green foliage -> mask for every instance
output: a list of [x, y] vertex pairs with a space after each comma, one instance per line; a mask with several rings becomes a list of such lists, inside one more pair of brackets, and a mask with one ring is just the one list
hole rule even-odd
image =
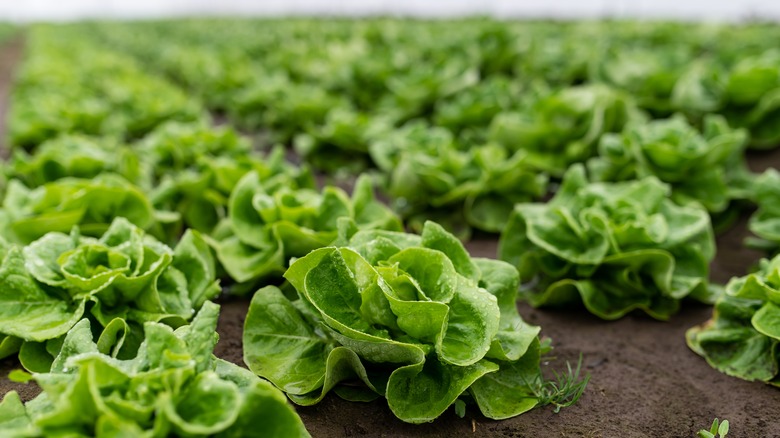
[[76, 226], [69, 235], [53, 231], [24, 247], [9, 247], [0, 268], [0, 280], [5, 286], [0, 297], [0, 351], [2, 358], [18, 352], [23, 365], [31, 371], [46, 372], [63, 346], [63, 337], [83, 318], [91, 319], [99, 351], [115, 357], [132, 357], [142, 339], [142, 326], [146, 321], [162, 322], [174, 327], [181, 326], [191, 319], [195, 311], [221, 291], [215, 277], [214, 261], [206, 243], [196, 231], [188, 231], [173, 250], [149, 236], [123, 218], [117, 218], [99, 239], [82, 236]]
[[129, 148], [121, 145], [113, 139], [105, 137], [90, 137], [78, 134], [67, 134], [42, 142], [32, 154], [19, 149], [15, 150], [5, 169], [6, 176], [10, 179], [17, 179], [29, 187], [34, 188], [68, 177], [85, 179], [94, 178], [105, 172], [117, 174], [134, 183], [139, 183], [140, 169], [137, 155]]
[[750, 130], [751, 138], [751, 146], [760, 149], [768, 149], [776, 147], [780, 142], [780, 130], [777, 126], [780, 113], [780, 50], [770, 49], [755, 56], [746, 56], [734, 65], [726, 82], [724, 93], [727, 103], [725, 112], [733, 121], [736, 126], [743, 126]]
[[201, 124], [171, 122], [162, 125], [143, 139], [135, 148], [142, 170], [141, 182], [150, 192], [150, 198], [156, 208], [182, 215], [177, 228], [167, 230], [165, 234], [178, 237], [184, 227], [211, 234], [221, 222], [227, 219], [228, 204], [232, 191], [247, 173], [256, 172], [267, 185], [297, 187], [313, 187], [313, 179], [306, 168], [299, 169], [285, 162], [283, 150], [277, 148], [265, 157], [252, 151], [250, 143], [230, 128], [214, 128]]
[[42, 394], [23, 405], [16, 392], [7, 393], [0, 404], [0, 429], [4, 435], [26, 437], [73, 436], [114, 437], [123, 436], [146, 437], [189, 436], [244, 437], [309, 437], [300, 419], [279, 390], [244, 369], [215, 357], [212, 352], [217, 340], [216, 329], [219, 307], [207, 301], [190, 325], [174, 330], [163, 324], [148, 321], [144, 325], [144, 341], [133, 359], [119, 360], [99, 352], [100, 346], [92, 341], [89, 321], [84, 319], [69, 332], [50, 372], [35, 374], [34, 378], [43, 390]]
[[371, 144], [370, 149], [374, 161], [389, 175], [388, 192], [393, 198], [397, 210], [407, 218], [412, 228], [419, 230], [427, 218], [435, 217], [452, 230], [464, 229], [467, 236], [468, 226], [496, 233], [501, 230], [514, 204], [540, 198], [546, 192], [547, 176], [539, 173], [529, 163], [529, 155], [524, 149], [511, 154], [505, 149], [494, 144], [471, 147], [468, 151], [458, 149], [450, 132], [441, 128], [431, 129], [423, 123], [415, 123], [388, 134]]
[[88, 37], [77, 27], [39, 25], [30, 30], [27, 38], [28, 56], [19, 72], [12, 95], [13, 107], [9, 115], [9, 127], [10, 139], [13, 146], [34, 149], [41, 143], [59, 134], [78, 133], [89, 135], [108, 135], [124, 140], [136, 139], [151, 131], [159, 124], [168, 120], [193, 121], [203, 117], [203, 108], [183, 92], [161, 78], [146, 73], [129, 57], [107, 50]]
[[749, 173], [743, 157], [747, 138], [745, 130], [731, 130], [724, 118], [714, 115], [706, 115], [702, 132], [689, 125], [683, 117], [678, 115], [673, 118], [628, 126], [622, 134], [608, 134], [602, 137], [599, 146], [599, 156], [590, 160], [587, 165], [595, 181], [624, 181], [653, 176], [671, 186], [673, 200], [680, 204], [697, 201], [711, 212], [723, 212], [728, 206], [730, 200], [747, 198], [749, 191]]
[[528, 152], [528, 162], [537, 169], [559, 176], [573, 163], [581, 162], [595, 155], [597, 143], [602, 134], [613, 132], [619, 132], [630, 120], [643, 119], [628, 95], [602, 85], [588, 85], [563, 89], [539, 100], [534, 106], [521, 113], [510, 112], [497, 115], [491, 123], [489, 138], [513, 151], [524, 150]]
[[588, 183], [583, 165], [576, 165], [569, 169], [557, 194], [547, 204], [518, 204], [500, 238], [499, 257], [517, 266], [523, 279], [535, 282], [524, 289], [523, 296], [536, 306], [556, 306], [582, 302], [590, 312], [604, 319], [616, 319], [635, 309], [640, 309], [656, 319], [666, 320], [678, 310], [680, 300], [687, 296], [706, 301], [712, 300], [707, 281], [709, 263], [714, 256], [714, 241], [708, 213], [697, 205], [680, 206], [668, 199], [670, 188], [653, 176], [634, 181], [615, 183]]
[[230, 197], [229, 204], [229, 229], [225, 230], [215, 245], [218, 259], [232, 279], [240, 283], [250, 282], [266, 277], [281, 276], [291, 257], [301, 257], [315, 249], [330, 245], [337, 238], [337, 225], [340, 218], [350, 218], [359, 229], [374, 229], [401, 230], [401, 224], [396, 215], [375, 199], [371, 182], [367, 176], [358, 179], [351, 198], [340, 188], [329, 186], [319, 191], [290, 184], [290, 180], [279, 175], [265, 174], [254, 171], [245, 175], [237, 184]]
[[748, 226], [749, 230], [759, 238], [748, 241], [753, 245], [767, 250], [774, 255], [780, 246], [780, 174], [777, 170], [769, 168], [756, 179], [751, 196], [752, 200], [757, 204], [758, 209], [751, 217]]
[[432, 421], [455, 402], [457, 411], [464, 412], [461, 397], [471, 397], [486, 417], [497, 419], [514, 417], [539, 405], [541, 384], [539, 328], [523, 323], [514, 304], [519, 278], [515, 269], [504, 262], [486, 259], [472, 259], [456, 238], [431, 221], [425, 225], [421, 236], [378, 230], [361, 230], [343, 226], [338, 246], [318, 249], [292, 263], [285, 276], [299, 294], [293, 302], [274, 286], [261, 289], [254, 296], [245, 322], [244, 341], [245, 361], [253, 372], [273, 382], [298, 404], [309, 405], [319, 402], [331, 390], [347, 400], [370, 400], [384, 395], [393, 413], [404, 422], [419, 423]]
[[698, 432], [697, 435], [700, 438], [725, 438], [729, 430], [729, 421], [724, 419], [721, 423], [717, 418], [715, 418], [709, 431], [703, 429]]
[[63, 178], [32, 189], [28, 188], [17, 180], [11, 180], [8, 185], [0, 212], [0, 222], [3, 226], [2, 233], [7, 240], [24, 244], [32, 242], [50, 232], [68, 232], [75, 226], [79, 226], [82, 233], [91, 236], [98, 236], [105, 232], [116, 217], [123, 217], [142, 229], [149, 229], [156, 225], [159, 218], [147, 196], [140, 189], [118, 175], [108, 173], [104, 173], [91, 178]]
[[778, 381], [778, 363], [777, 346], [780, 339], [780, 256], [770, 260], [762, 260], [758, 271], [743, 277], [733, 279], [727, 284], [725, 292], [716, 302], [712, 318], [703, 324], [690, 329], [686, 335], [689, 347], [694, 351], [705, 358], [710, 365], [722, 372], [746, 380], [757, 380], [776, 385], [780, 385]]

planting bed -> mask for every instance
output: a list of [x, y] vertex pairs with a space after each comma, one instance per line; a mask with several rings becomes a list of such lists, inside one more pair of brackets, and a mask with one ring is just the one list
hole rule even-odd
[[[398, 421], [387, 408], [384, 399], [365, 404], [351, 403], [331, 395], [317, 405], [297, 409], [313, 437], [372, 436], [394, 437], [407, 436], [445, 437], [460, 436], [556, 437], [690, 437], [710, 423], [713, 417], [728, 418], [731, 424], [730, 437], [780, 437], [780, 391], [759, 382], [747, 382], [727, 376], [712, 368], [686, 346], [684, 334], [687, 329], [711, 317], [711, 307], [686, 301], [682, 311], [666, 323], [635, 313], [615, 322], [604, 321], [579, 309], [561, 310], [541, 310], [519, 303], [520, 315], [528, 322], [542, 327], [542, 335], [552, 337], [555, 348], [549, 368], [561, 370], [566, 360], [574, 364], [582, 351], [584, 368], [591, 374], [591, 380], [582, 398], [573, 406], [554, 413], [551, 408], [536, 409], [521, 416], [502, 421], [487, 420], [472, 409], [462, 420], [451, 409], [433, 424], [411, 425]], [[712, 266], [713, 281], [723, 282], [748, 270], [760, 256], [759, 252], [746, 249], [741, 240], [748, 235], [744, 218], [737, 226], [718, 239], [719, 253]], [[224, 300], [220, 321], [220, 341], [215, 352], [218, 356], [242, 365], [240, 337], [248, 300]], [[497, 243], [496, 239], [478, 239], [466, 245], [473, 255], [495, 258]], [[751, 155], [753, 171], [780, 165], [780, 153]]]
[[[418, 425], [407, 424], [397, 419], [388, 408], [384, 398], [368, 403], [350, 403], [330, 394], [319, 404], [309, 407], [295, 407], [313, 437], [374, 436], [417, 436], [440, 437], [472, 436], [543, 437], [689, 437], [709, 425], [714, 417], [729, 419], [731, 426], [729, 437], [780, 437], [780, 390], [759, 382], [749, 382], [730, 377], [712, 368], [685, 345], [686, 329], [708, 320], [713, 308], [693, 301], [684, 301], [681, 311], [665, 323], [636, 312], [616, 321], [605, 321], [580, 309], [540, 310], [520, 302], [519, 311], [525, 321], [542, 327], [541, 335], [552, 338], [554, 349], [542, 368], [546, 374], [565, 369], [566, 363], [576, 364], [581, 353], [583, 369], [592, 376], [585, 393], [577, 403], [556, 413], [547, 406], [507, 420], [495, 421], [484, 417], [471, 405], [462, 419], [451, 408], [433, 423]], [[742, 242], [746, 236], [749, 213], [744, 213], [735, 226], [717, 238], [718, 253], [711, 266], [711, 281], [724, 284], [730, 277], [745, 275], [763, 254], [746, 248]], [[220, 339], [214, 352], [218, 357], [243, 366], [241, 336], [250, 297], [224, 297], [217, 301], [222, 305], [218, 328]], [[12, 69], [20, 57], [23, 42], [18, 38], [0, 49], [0, 118], [4, 121]], [[34, 383], [24, 384], [11, 382], [6, 375], [20, 366], [16, 358], [0, 359], [0, 395], [15, 389], [25, 402], [40, 392]], [[478, 234], [466, 246], [473, 256], [496, 258], [498, 238]], [[748, 163], [754, 172], [780, 166], [779, 149], [772, 152], [748, 152]]]

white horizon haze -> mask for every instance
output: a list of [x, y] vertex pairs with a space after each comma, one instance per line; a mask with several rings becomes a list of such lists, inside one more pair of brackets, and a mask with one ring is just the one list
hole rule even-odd
[[197, 16], [334, 16], [360, 16], [389, 15], [423, 17], [452, 17], [474, 15], [483, 15], [501, 18], [623, 18], [710, 21], [780, 20], [780, 0], [757, 0], [738, 2], [722, 0], [690, 0], [683, 2], [676, 0], [566, 0], [531, 1], [515, 0], [484, 0], [480, 1], [458, 0], [269, 0], [76, 0], [29, 0], [19, 1], [1, 0], [0, 5], [0, 21], [28, 22], [33, 21], [69, 21], [85, 19], [140, 19]]

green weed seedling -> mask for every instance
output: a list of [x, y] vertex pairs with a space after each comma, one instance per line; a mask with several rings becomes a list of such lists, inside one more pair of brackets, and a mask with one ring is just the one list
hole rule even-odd
[[728, 420], [723, 420], [721, 423], [716, 417], [713, 422], [709, 431], [703, 429], [698, 432], [697, 435], [700, 438], [725, 438], [729, 430], [729, 424]]

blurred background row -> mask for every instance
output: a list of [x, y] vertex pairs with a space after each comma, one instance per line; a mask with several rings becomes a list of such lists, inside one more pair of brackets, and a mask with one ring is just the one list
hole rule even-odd
[[0, 19], [19, 21], [52, 20], [69, 20], [89, 18], [119, 18], [123, 19], [199, 15], [320, 15], [324, 14], [343, 15], [402, 15], [426, 17], [458, 16], [480, 14], [502, 17], [590, 18], [595, 17], [632, 18], [665, 18], [693, 20], [743, 21], [748, 20], [777, 20], [780, 16], [780, 2], [772, 0], [732, 1], [687, 0], [683, 2], [676, 0], [560, 0], [534, 2], [507, 0], [485, 0], [481, 1], [459, 0], [343, 0], [337, 1], [315, 0], [222, 0], [217, 2], [210, 0], [28, 0], [0, 2]]

